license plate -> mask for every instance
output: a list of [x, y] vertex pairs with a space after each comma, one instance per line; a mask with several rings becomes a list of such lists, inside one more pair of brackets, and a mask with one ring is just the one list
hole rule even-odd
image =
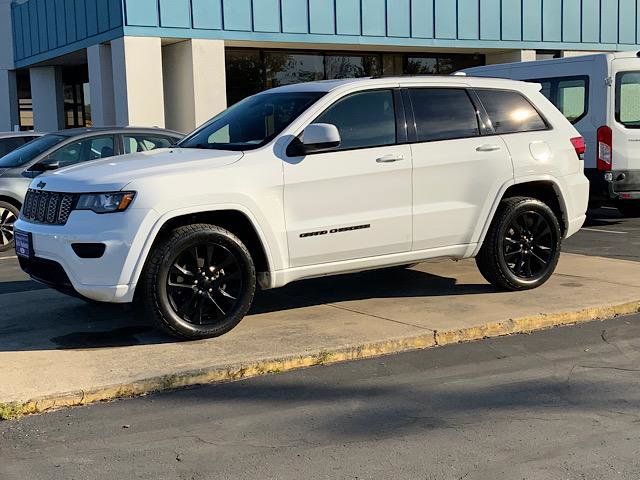
[[15, 230], [14, 234], [15, 246], [16, 254], [20, 257], [26, 258], [30, 258], [33, 252], [32, 243], [32, 238], [30, 233], [23, 232]]

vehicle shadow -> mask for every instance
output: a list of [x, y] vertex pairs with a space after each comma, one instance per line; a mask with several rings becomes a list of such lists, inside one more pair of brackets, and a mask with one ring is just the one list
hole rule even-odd
[[[102, 304], [92, 304], [65, 296], [50, 290], [46, 290], [24, 297], [18, 297], [14, 303], [0, 315], [0, 352], [66, 349], [93, 349], [169, 343], [177, 341], [154, 328], [151, 322], [130, 306]], [[471, 284], [458, 285], [455, 279], [431, 274], [414, 269], [402, 269], [396, 268], [363, 272], [301, 281], [280, 289], [258, 292], [253, 306], [249, 314], [280, 312], [306, 307], [340, 302], [378, 298], [406, 298], [490, 294], [498, 291], [489, 284]], [[46, 312], [42, 315], [42, 305], [46, 305]]]
[[18, 293], [38, 290], [42, 290], [47, 289], [47, 287], [34, 281], [28, 280], [23, 281], [18, 281], [4, 282], [0, 283], [0, 295]]

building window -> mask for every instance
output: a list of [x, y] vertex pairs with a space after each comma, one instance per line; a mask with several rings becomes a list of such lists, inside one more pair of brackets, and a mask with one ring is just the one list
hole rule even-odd
[[486, 64], [484, 55], [468, 54], [435, 55], [419, 54], [389, 54], [349, 52], [332, 52], [293, 50], [265, 50], [241, 48], [226, 49], [227, 93], [227, 104], [232, 105], [246, 97], [267, 89], [289, 84], [319, 80], [358, 77], [378, 76], [384, 73], [389, 75], [410, 74], [449, 74], [462, 69]]
[[80, 67], [63, 67], [63, 84], [64, 106], [65, 128], [90, 127], [92, 124], [91, 119], [90, 96], [89, 87], [88, 70], [85, 65]]
[[536, 60], [545, 60], [561, 58], [562, 56], [562, 52], [558, 50], [536, 50]]
[[16, 74], [18, 98], [19, 118], [19, 126], [21, 131], [29, 131], [34, 129], [34, 125], [33, 106], [31, 93], [30, 76], [28, 70], [18, 70]]

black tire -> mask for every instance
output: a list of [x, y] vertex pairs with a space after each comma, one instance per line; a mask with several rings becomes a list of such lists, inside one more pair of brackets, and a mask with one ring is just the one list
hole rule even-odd
[[19, 215], [19, 208], [9, 203], [0, 201], [0, 252], [5, 252], [14, 248], [14, 230], [13, 226]]
[[239, 238], [223, 228], [207, 224], [195, 224], [178, 228], [152, 250], [142, 280], [142, 291], [138, 299], [146, 314], [152, 318], [159, 327], [171, 335], [181, 339], [200, 339], [220, 336], [234, 328], [246, 314], [252, 304], [256, 288], [256, 275], [254, 263], [249, 251]]
[[476, 258], [477, 266], [485, 279], [499, 288], [511, 291], [534, 289], [545, 283], [554, 272], [560, 255], [562, 235], [558, 219], [552, 210], [544, 203], [535, 199], [524, 197], [513, 197], [502, 201], [495, 215], [479, 254]]
[[620, 212], [624, 217], [631, 218], [635, 218], [640, 217], [640, 200], [619, 200], [616, 204], [616, 206]]

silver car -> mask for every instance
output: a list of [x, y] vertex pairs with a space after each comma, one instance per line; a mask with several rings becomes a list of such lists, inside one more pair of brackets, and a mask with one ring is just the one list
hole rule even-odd
[[44, 172], [83, 162], [119, 155], [170, 147], [174, 145], [182, 138], [182, 134], [156, 128], [142, 128], [126, 127], [124, 128], [87, 128], [66, 130], [44, 135], [25, 144], [0, 158], [0, 253], [13, 248], [13, 226], [17, 218], [28, 187], [33, 178]]
[[0, 132], [0, 158], [29, 142], [41, 136], [41, 133], [29, 132]]

